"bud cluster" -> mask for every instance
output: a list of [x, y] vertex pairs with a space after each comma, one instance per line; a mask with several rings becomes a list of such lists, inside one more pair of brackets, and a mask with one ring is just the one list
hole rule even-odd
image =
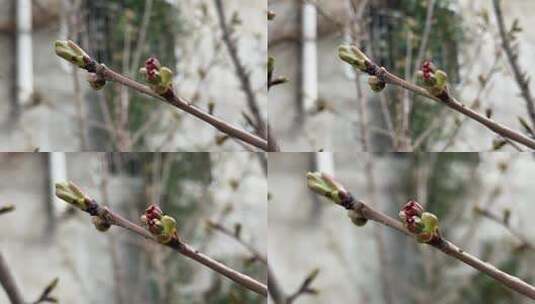
[[144, 76], [149, 83], [152, 90], [159, 95], [163, 95], [173, 90], [172, 89], [173, 72], [167, 67], [162, 67], [159, 61], [155, 57], [150, 57], [145, 61], [144, 66], [140, 69], [140, 73]]
[[420, 80], [426, 88], [428, 92], [434, 96], [439, 96], [444, 94], [447, 90], [448, 78], [447, 74], [443, 71], [435, 68], [431, 61], [425, 61], [422, 65], [421, 69], [417, 75]]
[[405, 227], [412, 233], [416, 235], [418, 242], [425, 243], [429, 242], [435, 239], [440, 238], [438, 218], [433, 213], [425, 212], [423, 207], [417, 202], [413, 200], [409, 200], [402, 208], [399, 213], [399, 215]]
[[145, 224], [150, 232], [156, 237], [158, 241], [165, 244], [169, 242], [173, 239], [177, 239], [176, 223], [175, 219], [167, 215], [165, 215], [159, 206], [155, 204], [151, 204], [145, 211], [141, 217], [141, 222]]

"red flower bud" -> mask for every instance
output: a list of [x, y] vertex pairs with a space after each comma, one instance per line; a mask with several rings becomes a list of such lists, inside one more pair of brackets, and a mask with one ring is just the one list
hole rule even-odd
[[434, 68], [433, 64], [429, 61], [424, 61], [424, 63], [422, 65], [421, 72], [422, 70], [424, 80], [428, 80], [430, 78], [432, 73], [434, 73]]
[[424, 225], [421, 220], [421, 217], [424, 212], [423, 207], [417, 202], [413, 200], [409, 200], [402, 208], [399, 213], [399, 215], [403, 222], [405, 227], [412, 233], [418, 234], [421, 233], [424, 228]]
[[146, 222], [149, 224], [153, 221], [155, 220], [159, 220], [163, 214], [163, 212], [157, 204], [151, 204], [145, 211], [143, 215]]
[[403, 217], [410, 218], [414, 216], [420, 217], [424, 211], [423, 207], [417, 202], [413, 200], [409, 200], [402, 208], [400, 214], [400, 215], [403, 219]]
[[147, 74], [147, 78], [150, 80], [154, 80], [156, 76], [156, 74], [159, 70], [161, 66], [159, 60], [153, 57], [149, 57], [145, 62], [145, 66]]

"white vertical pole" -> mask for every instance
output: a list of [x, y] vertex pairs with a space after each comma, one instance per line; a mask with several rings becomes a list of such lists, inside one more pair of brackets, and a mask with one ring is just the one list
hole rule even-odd
[[49, 177], [50, 183], [49, 188], [50, 194], [50, 198], [53, 203], [54, 214], [59, 215], [64, 212], [68, 205], [60, 201], [55, 195], [55, 183], [60, 182], [67, 181], [67, 171], [66, 158], [65, 153], [61, 152], [48, 152]]
[[305, 2], [302, 7], [302, 38], [303, 36], [302, 57], [303, 61], [302, 68], [302, 82], [303, 104], [305, 112], [314, 108], [315, 103], [318, 97], [318, 93], [317, 48], [316, 42], [317, 38], [317, 11], [315, 5], [310, 3]]
[[17, 0], [17, 82], [17, 102], [21, 105], [28, 104], [33, 93], [33, 65], [32, 42], [32, 7], [31, 0]]
[[333, 154], [332, 152], [316, 152], [315, 154], [317, 170], [328, 174], [332, 176], [336, 175], [335, 174], [335, 170]]

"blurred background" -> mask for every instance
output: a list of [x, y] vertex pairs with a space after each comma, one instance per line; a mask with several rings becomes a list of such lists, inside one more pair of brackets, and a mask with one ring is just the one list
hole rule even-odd
[[[486, 128], [443, 106], [409, 94], [398, 88], [387, 88], [382, 94], [374, 94], [369, 88], [366, 75], [356, 74], [348, 65], [337, 58], [337, 47], [344, 43], [353, 43], [360, 46], [373, 60], [398, 75], [414, 82], [415, 74], [425, 59], [432, 59], [435, 65], [448, 73], [450, 80], [450, 90], [465, 104], [511, 128], [532, 136], [535, 122], [528, 114], [527, 103], [522, 96], [508, 59], [505, 55], [492, 0], [428, 0], [378, 1], [360, 0], [329, 1], [325, 0], [293, 1], [271, 0], [268, 7], [278, 15], [269, 25], [269, 54], [277, 59], [276, 74], [289, 77], [290, 83], [272, 88], [269, 94], [270, 101], [269, 116], [274, 133], [284, 151], [438, 151], [461, 151], [515, 150]], [[510, 0], [501, 2], [505, 34], [525, 78], [531, 76], [530, 66], [534, 64], [535, 32], [522, 30], [532, 27], [535, 1]]]
[[[266, 266], [234, 238], [208, 226], [208, 220], [238, 234], [241, 239], [265, 256], [267, 251], [267, 217], [266, 202], [267, 186], [262, 156], [252, 153], [226, 153], [4, 153], [0, 154], [0, 206], [11, 203], [17, 208], [12, 212], [1, 215], [0, 250], [26, 300], [35, 300], [53, 278], [59, 277], [59, 284], [52, 294], [58, 298], [60, 303], [123, 303], [266, 303], [264, 298], [242, 288], [200, 264], [158, 244], [145, 240], [123, 229], [115, 227], [104, 233], [98, 232], [91, 223], [90, 217], [53, 196], [53, 182], [71, 180], [90, 196], [135, 223], [139, 223], [139, 216], [151, 202], [158, 202], [164, 211], [177, 219], [180, 234], [184, 240], [200, 251], [262, 282], [267, 282]], [[9, 303], [3, 289], [0, 293], [0, 303]]]
[[[154, 151], [209, 151], [244, 150], [244, 147], [224, 137], [211, 126], [166, 104], [110, 82], [103, 91], [94, 92], [85, 81], [87, 72], [75, 68], [54, 54], [53, 42], [58, 39], [71, 39], [77, 42], [97, 60], [111, 68], [140, 81], [138, 69], [149, 56], [157, 56], [162, 63], [175, 71], [174, 87], [179, 96], [188, 99], [197, 106], [205, 110], [213, 107], [213, 113], [236, 126], [253, 131], [246, 116], [251, 116], [249, 100], [243, 92], [234, 64], [222, 39], [222, 32], [214, 1], [204, 0], [177, 1], [173, 0], [116, 0], [0, 0], [0, 51], [2, 62], [0, 66], [0, 98], [5, 101], [0, 104], [0, 151]], [[223, 3], [225, 17], [239, 60], [248, 73], [254, 103], [260, 108], [260, 118], [265, 119], [267, 98], [265, 93], [267, 38], [265, 1], [228, 0]]]
[[535, 226], [531, 217], [535, 214], [534, 195], [535, 163], [533, 155], [513, 153], [413, 153], [407, 154], [325, 153], [303, 153], [269, 154], [269, 184], [270, 200], [268, 209], [269, 225], [269, 247], [268, 252], [270, 267], [280, 285], [289, 294], [299, 289], [307, 273], [318, 267], [320, 272], [310, 286], [319, 291], [317, 295], [302, 295], [294, 303], [438, 303], [532, 303], [524, 297], [513, 292], [466, 265], [436, 250], [417, 243], [404, 235], [370, 221], [363, 227], [357, 227], [351, 223], [344, 210], [320, 198], [306, 188], [305, 175], [307, 171], [318, 170], [332, 173], [356, 198], [397, 219], [400, 207], [410, 199], [415, 199], [440, 218], [442, 234], [465, 250], [498, 267], [533, 284], [535, 280], [533, 265], [535, 261]]

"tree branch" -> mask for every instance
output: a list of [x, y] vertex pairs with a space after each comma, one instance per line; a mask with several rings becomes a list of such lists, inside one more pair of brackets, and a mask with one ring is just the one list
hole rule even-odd
[[[179, 237], [176, 231], [172, 232], [162, 239], [160, 235], [156, 236], [152, 233], [140, 226], [124, 218], [106, 207], [103, 207], [93, 199], [89, 198], [84, 194], [72, 183], [66, 183], [64, 184], [56, 184], [56, 195], [61, 199], [79, 208], [93, 217], [93, 222], [98, 230], [104, 231], [113, 226], [121, 227], [149, 240], [153, 241], [168, 247], [189, 258], [196, 261], [230, 279], [240, 285], [267, 298], [267, 287], [266, 285], [219, 262], [193, 248]], [[167, 227], [163, 228], [157, 226], [157, 229], [167, 229]], [[162, 217], [161, 222], [165, 222]]]
[[[204, 121], [224, 133], [265, 151], [268, 150], [268, 143], [266, 140], [232, 125], [223, 120], [212, 115], [196, 107], [186, 100], [176, 95], [172, 88], [166, 91], [162, 94], [158, 94], [148, 87], [134, 80], [114, 71], [103, 64], [97, 62], [83, 51], [83, 50], [72, 41], [66, 42], [56, 41], [56, 53], [61, 57], [75, 64], [91, 73], [95, 77], [90, 81], [104, 84], [107, 81], [113, 81], [135, 90], [140, 93], [150, 96], [165, 102], [194, 116]], [[63, 53], [64, 49], [62, 47], [67, 44], [72, 48]], [[75, 53], [70, 53], [75, 46]], [[74, 57], [78, 55], [81, 59]], [[76, 53], [76, 51], [84, 53]]]
[[6, 292], [11, 304], [28, 304], [51, 303], [58, 303], [58, 300], [54, 297], [50, 295], [57, 285], [59, 280], [56, 278], [47, 285], [37, 300], [32, 302], [28, 302], [24, 301], [21, 293], [9, 269], [8, 265], [1, 252], [0, 253], [0, 283]]
[[509, 221], [510, 211], [506, 210], [502, 216], [495, 214], [490, 211], [489, 210], [479, 206], [476, 206], [474, 210], [477, 214], [495, 222], [500, 225], [504, 227], [507, 231], [521, 242], [520, 248], [535, 249], [535, 246], [519, 231], [513, 227], [511, 225]]
[[3, 214], [11, 212], [15, 210], [15, 206], [11, 204], [10, 204], [0, 207], [0, 215]]
[[317, 295], [318, 291], [310, 286], [313, 282], [319, 273], [319, 269], [314, 269], [313, 271], [309, 273], [300, 286], [294, 293], [287, 297], [286, 302], [286, 304], [290, 304], [292, 303], [298, 298], [303, 295], [309, 294], [313, 295]]
[[518, 63], [518, 56], [513, 49], [510, 43], [510, 38], [508, 37], [511, 33], [508, 34], [505, 27], [503, 16], [499, 0], [493, 0], [493, 5], [499, 29], [499, 31], [502, 41], [502, 45], [507, 57], [513, 71], [514, 77], [521, 91], [521, 95], [525, 101], [530, 119], [532, 123], [532, 127], [535, 128], [535, 102], [532, 95], [529, 85], [529, 80], [521, 69]]
[[235, 229], [235, 231], [231, 231], [230, 229], [226, 227], [221, 224], [211, 220], [208, 220], [207, 223], [208, 227], [212, 229], [220, 232], [228, 236], [233, 239], [239, 243], [249, 251], [253, 254], [254, 258], [262, 262], [264, 264], [268, 266], [267, 257], [255, 248], [254, 246], [242, 239], [241, 235], [238, 229]]
[[7, 263], [4, 258], [0, 252], [0, 282], [12, 304], [25, 304], [24, 300], [20, 291], [17, 286], [13, 277], [10, 271]]
[[241, 84], [241, 87], [246, 96], [247, 104], [249, 109], [253, 115], [255, 122], [254, 126], [258, 135], [264, 138], [268, 138], [269, 152], [275, 152], [280, 150], [270, 131], [261, 115], [259, 106], [251, 83], [250, 76], [238, 55], [238, 50], [231, 36], [232, 32], [228, 26], [222, 0], [215, 0], [216, 8], [220, 27], [223, 33], [223, 39], [235, 68], [236, 74]]
[[209, 220], [207, 222], [209, 228], [216, 230], [232, 238], [238, 242], [253, 254], [254, 258], [267, 265], [268, 269], [268, 290], [274, 302], [278, 304], [291, 304], [299, 297], [306, 294], [317, 294], [317, 290], [310, 286], [317, 276], [319, 272], [317, 269], [312, 271], [305, 279], [297, 290], [290, 295], [286, 295], [280, 286], [277, 279], [267, 261], [267, 258], [253, 246], [242, 239], [240, 234], [237, 229], [233, 231], [219, 223]]
[[[12, 274], [11, 273], [7, 263], [0, 251], [0, 284], [6, 292], [7, 295], [12, 304], [26, 304], [29, 302], [25, 302]], [[47, 285], [37, 300], [30, 304], [36, 304], [48, 302], [49, 303], [56, 303], [58, 302], [56, 298], [50, 295], [57, 285], [58, 281], [57, 278]], [[5, 206], [0, 207], [0, 215], [10, 212], [15, 210], [15, 206], [10, 204]]]
[[[411, 83], [397, 76], [390, 72], [385, 68], [379, 66], [374, 62], [368, 58], [355, 46], [351, 46], [351, 50], [356, 53], [349, 55], [355, 57], [345, 58], [341, 58], [345, 61], [351, 63], [354, 67], [359, 69], [372, 77], [380, 84], [389, 84], [400, 87], [427, 98], [440, 103], [478, 122], [499, 135], [506, 138], [524, 145], [535, 150], [535, 140], [509, 128], [471, 109], [464, 104], [460, 102], [448, 92], [447, 87], [436, 94], [432, 94], [425, 88]], [[375, 90], [382, 90], [376, 87]], [[358, 60], [358, 63], [352, 60]]]
[[438, 219], [436, 219], [435, 228], [430, 238], [422, 240], [422, 232], [415, 232], [414, 228], [406, 225], [399, 221], [369, 206], [363, 202], [355, 199], [345, 188], [331, 177], [322, 173], [309, 173], [307, 176], [309, 188], [318, 193], [328, 198], [338, 205], [343, 207], [349, 211], [348, 215], [356, 226], [362, 226], [368, 221], [374, 221], [389, 227], [416, 239], [420, 242], [429, 245], [462, 262], [487, 275], [500, 283], [521, 294], [531, 299], [535, 300], [535, 287], [515, 276], [508, 274], [468, 253], [440, 235], [438, 228]]

